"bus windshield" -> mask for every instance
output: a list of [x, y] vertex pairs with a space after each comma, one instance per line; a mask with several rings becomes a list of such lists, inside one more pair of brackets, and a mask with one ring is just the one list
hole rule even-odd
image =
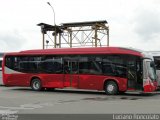
[[151, 62], [147, 61], [147, 62], [147, 67], [149, 75], [149, 76], [151, 79], [152, 80], [156, 80], [156, 71], [155, 66], [152, 60]]

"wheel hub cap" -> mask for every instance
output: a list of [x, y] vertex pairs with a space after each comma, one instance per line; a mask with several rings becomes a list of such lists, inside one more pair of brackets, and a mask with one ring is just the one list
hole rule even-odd
[[112, 85], [108, 85], [107, 90], [108, 92], [112, 92], [114, 90], [114, 86]]
[[39, 89], [40, 86], [38, 82], [34, 82], [33, 86], [35, 89]]

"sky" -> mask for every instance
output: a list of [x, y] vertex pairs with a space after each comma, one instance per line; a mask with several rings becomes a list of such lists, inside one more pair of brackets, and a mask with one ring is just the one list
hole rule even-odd
[[54, 23], [54, 16], [53, 12], [51, 8], [47, 3], [49, 1], [54, 8], [56, 17], [55, 21], [58, 26], [62, 23], [73, 22], [93, 21], [102, 20], [107, 20], [110, 30], [110, 46], [130, 47], [147, 51], [160, 51], [160, 0], [0, 0], [0, 52], [5, 52], [26, 50], [31, 49], [42, 49], [42, 36], [40, 28], [37, 24], [42, 22], [53, 25]]

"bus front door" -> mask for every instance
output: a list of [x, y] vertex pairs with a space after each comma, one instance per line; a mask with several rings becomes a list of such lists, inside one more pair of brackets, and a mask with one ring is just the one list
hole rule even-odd
[[133, 57], [128, 57], [127, 60], [127, 66], [128, 72], [127, 70], [128, 84], [128, 91], [129, 89], [131, 90], [135, 90], [142, 91], [143, 89], [143, 63], [141, 59], [137, 57], [131, 56]]
[[69, 87], [78, 88], [79, 75], [78, 74], [78, 62], [76, 61], [65, 60], [64, 63], [64, 87]]

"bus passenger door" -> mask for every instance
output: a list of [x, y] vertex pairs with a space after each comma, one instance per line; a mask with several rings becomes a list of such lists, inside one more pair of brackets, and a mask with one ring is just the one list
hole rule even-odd
[[74, 61], [70, 59], [66, 60], [64, 60], [64, 87], [69, 87], [78, 88], [79, 75], [78, 74], [78, 60], [74, 60]]
[[140, 90], [140, 92], [143, 88], [143, 81], [142, 72], [143, 72], [142, 68], [143, 68], [142, 64], [143, 64], [141, 59], [137, 57], [133, 56], [130, 56], [127, 60], [127, 67], [128, 71], [127, 69], [128, 84], [128, 90]]
[[143, 69], [143, 63], [142, 61], [139, 57], [131, 56], [129, 58], [128, 56], [127, 63], [127, 67], [128, 71], [127, 69], [128, 84], [128, 90], [139, 90], [137, 91], [141, 90], [139, 91], [143, 90], [143, 71], [142, 67]]

